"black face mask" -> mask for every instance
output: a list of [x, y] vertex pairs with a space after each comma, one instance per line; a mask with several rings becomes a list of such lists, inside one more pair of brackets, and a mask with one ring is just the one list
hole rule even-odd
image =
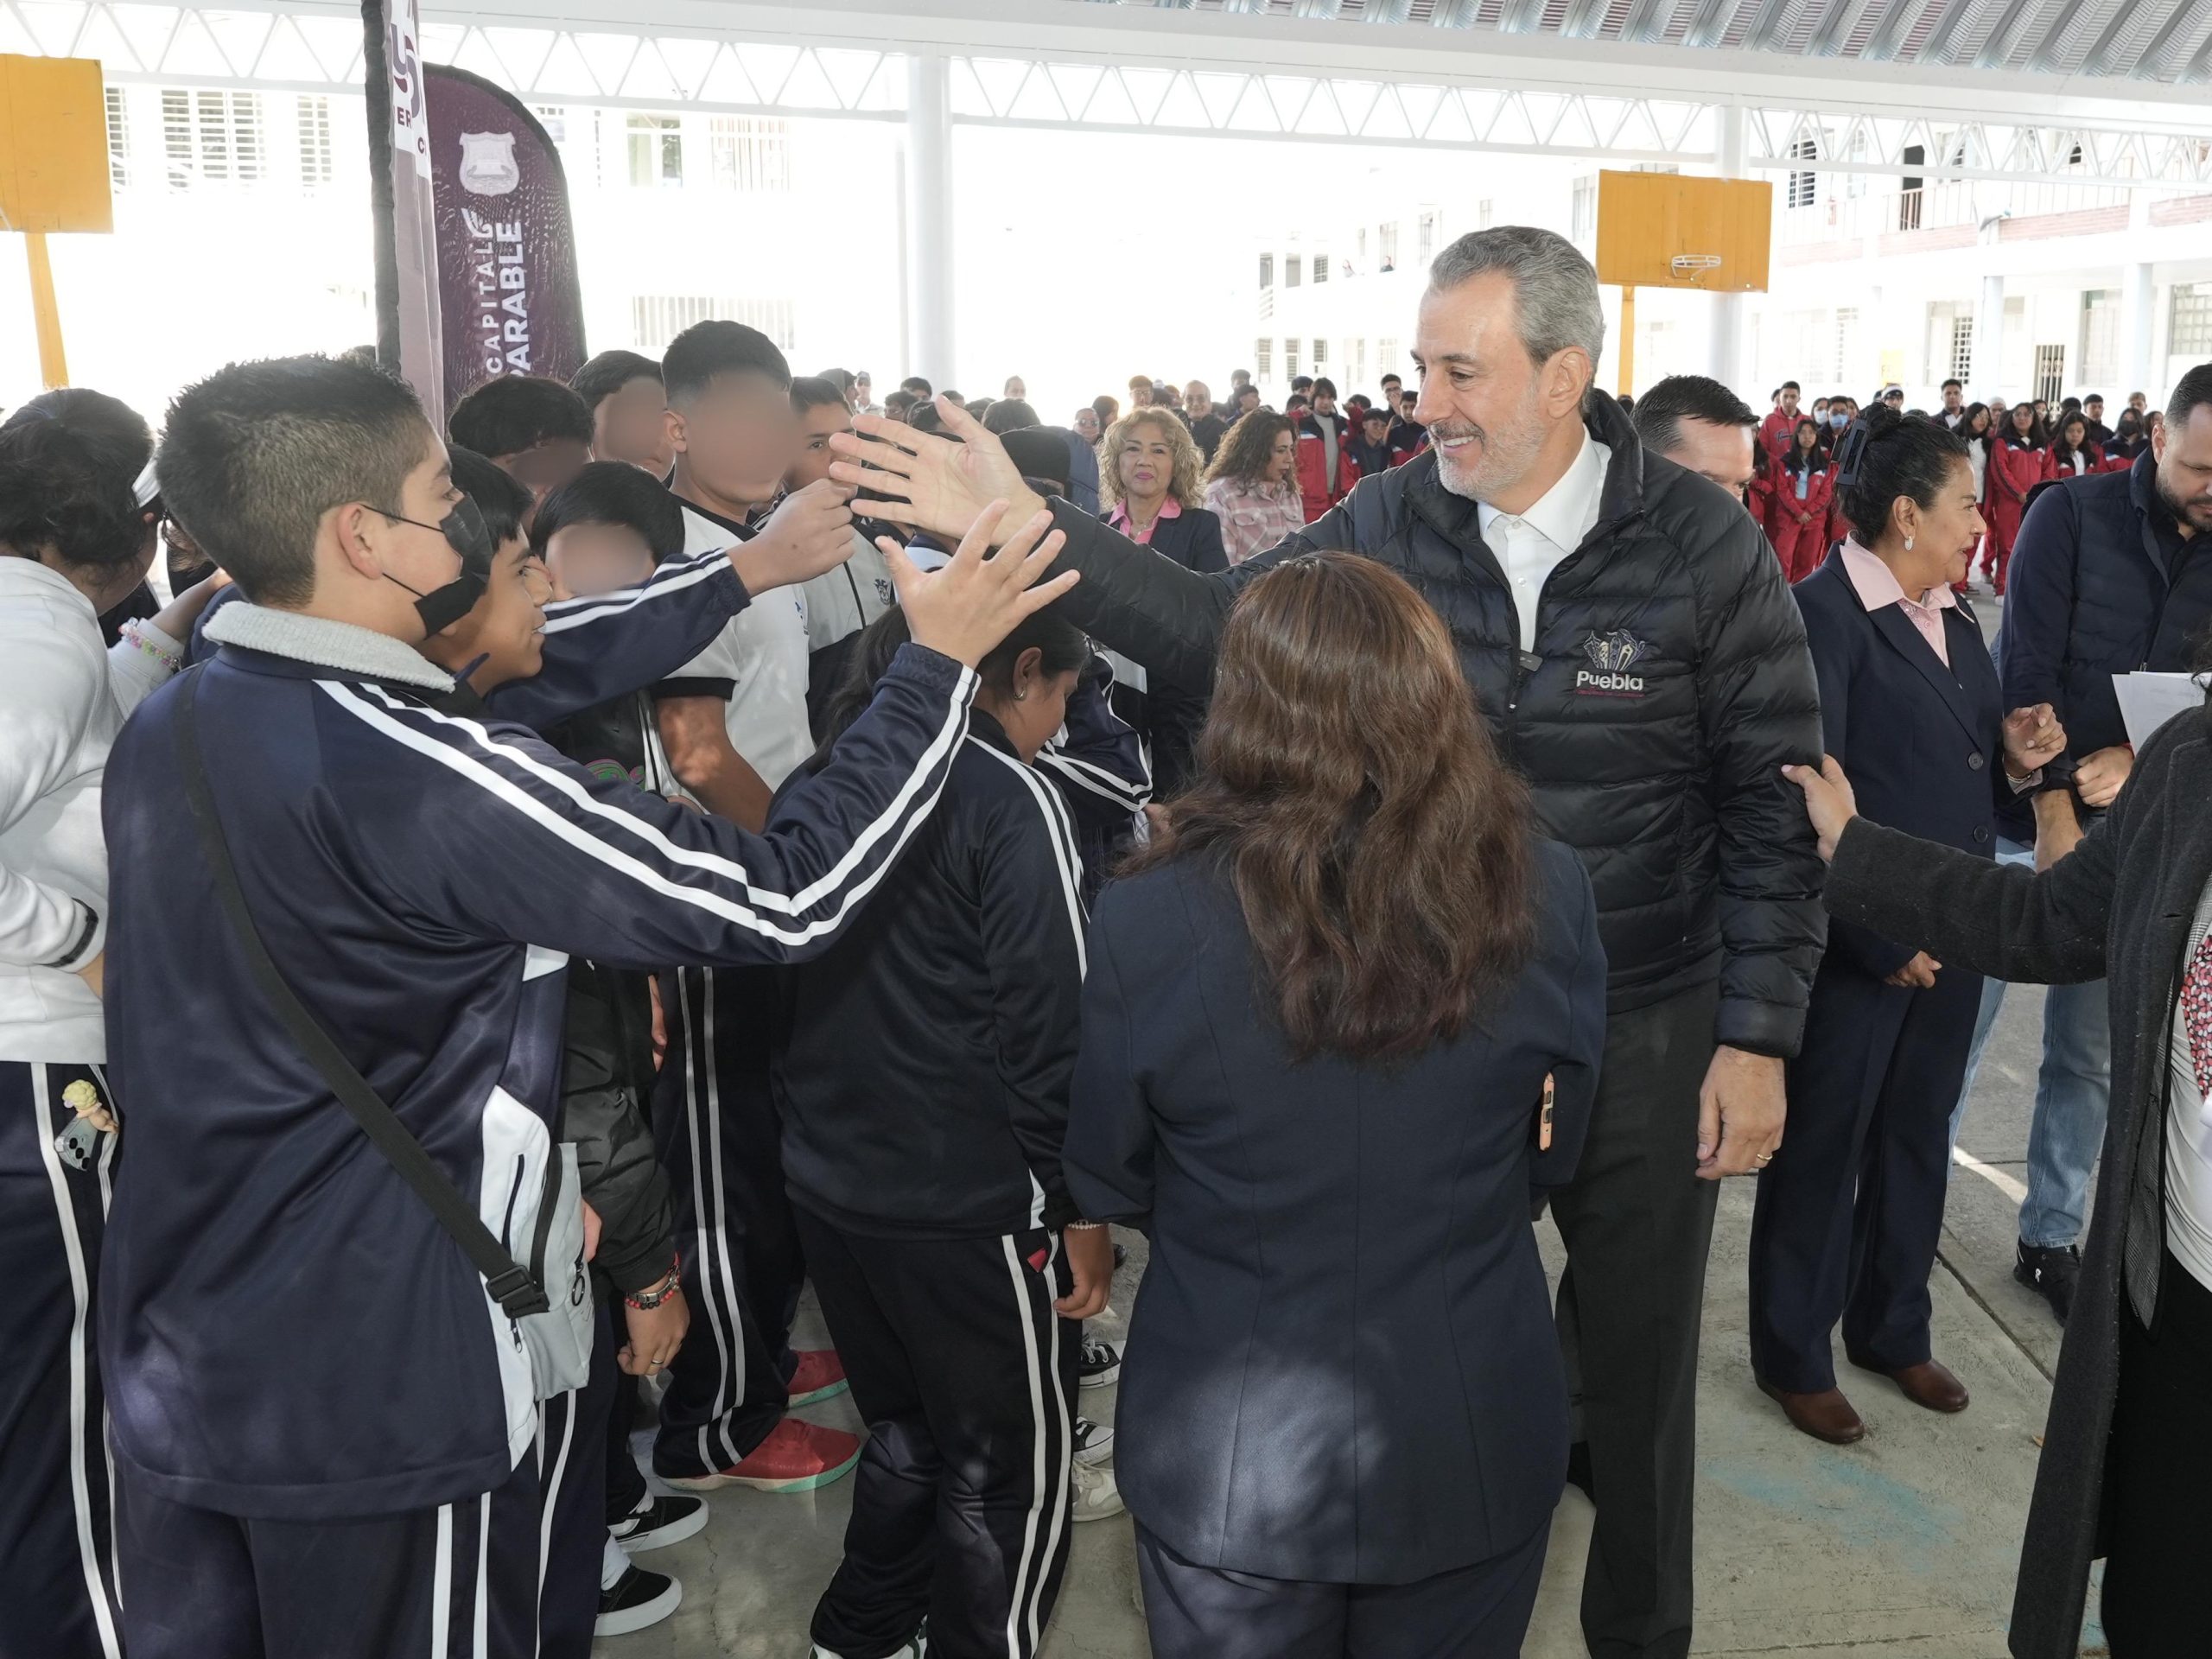
[[487, 589], [495, 548], [477, 505], [465, 493], [440, 524], [434, 526], [384, 509], [374, 509], [391, 520], [439, 531], [461, 558], [461, 570], [454, 580], [425, 594], [386, 572], [385, 576], [416, 596], [416, 607], [428, 634], [435, 635], [466, 615]]

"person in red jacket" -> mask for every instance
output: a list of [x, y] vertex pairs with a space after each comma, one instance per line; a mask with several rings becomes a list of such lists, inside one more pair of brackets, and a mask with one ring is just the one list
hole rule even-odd
[[2010, 407], [2006, 429], [1991, 445], [1987, 469], [1988, 510], [1986, 516], [1989, 534], [1982, 568], [1992, 577], [1995, 594], [2003, 595], [2012, 550], [2018, 536], [2029, 490], [2044, 479], [2047, 443], [2044, 425], [2032, 404], [2024, 400]]
[[1317, 519], [1346, 496], [1360, 474], [1357, 465], [1352, 461], [1348, 423], [1337, 410], [1335, 385], [1328, 378], [1319, 377], [1312, 384], [1310, 409], [1298, 418], [1296, 475], [1308, 522]]
[[2044, 452], [2044, 478], [2050, 480], [2088, 475], [2105, 469], [2105, 456], [2101, 447], [2089, 435], [2088, 416], [2077, 409], [2063, 415], [2049, 447]]
[[1786, 456], [1793, 444], [1796, 429], [1801, 416], [1800, 408], [1801, 389], [1798, 383], [1792, 380], [1783, 382], [1777, 391], [1775, 404], [1760, 425], [1759, 440], [1771, 459], [1778, 461]]
[[1762, 442], [1755, 442], [1752, 446], [1752, 475], [1745, 487], [1744, 499], [1747, 512], [1767, 535], [1770, 546], [1774, 546], [1778, 562], [1782, 561], [1781, 549], [1775, 545], [1772, 517], [1775, 478], [1777, 469]]
[[1794, 443], [1772, 476], [1773, 491], [1770, 534], [1780, 557], [1786, 579], [1793, 584], [1815, 569], [1827, 550], [1827, 531], [1834, 478], [1828, 454], [1815, 424], [1808, 416], [1797, 422]]

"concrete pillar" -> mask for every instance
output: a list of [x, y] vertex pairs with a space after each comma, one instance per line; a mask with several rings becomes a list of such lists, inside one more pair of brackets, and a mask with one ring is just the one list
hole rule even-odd
[[914, 52], [907, 57], [907, 131], [905, 149], [907, 334], [912, 355], [900, 373], [922, 375], [938, 389], [957, 385], [952, 296], [952, 164], [949, 59], [941, 54]]
[[[1743, 396], [1743, 352], [1746, 302], [1741, 291], [1714, 296], [1710, 341], [1710, 372], [1713, 378]], [[1745, 177], [1746, 141], [1745, 110], [1737, 104], [1726, 104], [1717, 110], [1719, 133], [1719, 175], [1725, 178]], [[1758, 400], [1751, 399], [1754, 409], [1764, 407]]]
[[2005, 387], [2001, 382], [2005, 277], [2000, 273], [1985, 275], [1974, 316], [1972, 380], [1968, 393], [1969, 401], [1985, 401], [1993, 394], [2003, 394], [2010, 403], [2027, 392], [2027, 389]]
[[2107, 396], [2113, 400], [2107, 407], [2122, 407], [2126, 396], [2136, 391], [2146, 391], [2155, 404], [2161, 395], [2163, 378], [2157, 374], [2152, 361], [2154, 289], [2152, 267], [2149, 262], [2135, 262], [2124, 267], [2121, 293], [2121, 385]]

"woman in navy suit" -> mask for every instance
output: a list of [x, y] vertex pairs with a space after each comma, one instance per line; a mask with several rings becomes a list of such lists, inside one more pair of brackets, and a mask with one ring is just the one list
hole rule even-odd
[[[1958, 1096], [1980, 999], [1981, 978], [1840, 919], [1832, 919], [1799, 1055], [1789, 1066], [1789, 1122], [1784, 1144], [1759, 1177], [1750, 1260], [1751, 1351], [1757, 1382], [1801, 1431], [1838, 1445], [1861, 1439], [1865, 1425], [1836, 1384], [1830, 1333], [1840, 1319], [1847, 1356], [1855, 1366], [1888, 1376], [1913, 1402], [1944, 1413], [1965, 1409], [1967, 1390], [1931, 1353], [1928, 1286], [1947, 1192], [1948, 1114]], [[1869, 819], [1985, 857], [1993, 854], [1996, 806], [2031, 785], [2064, 741], [2048, 705], [2005, 716], [1999, 678], [1973, 613], [1955, 594], [1984, 530], [1967, 442], [1934, 422], [1876, 406], [1847, 431], [1835, 459], [1840, 497], [1853, 533], [1796, 588], [1819, 680], [1826, 751], [1843, 766]]]
[[1117, 1473], [1135, 1518], [1153, 1652], [1161, 1659], [1421, 1659], [1518, 1654], [1567, 1460], [1567, 1397], [1529, 1214], [1534, 1192], [1568, 1179], [1578, 1157], [1604, 1039], [1605, 970], [1588, 880], [1571, 851], [1535, 836], [1524, 786], [1497, 760], [1442, 621], [1397, 575], [1370, 561], [1324, 553], [1291, 560], [1246, 589], [1226, 626], [1197, 783], [1173, 804], [1134, 874], [1106, 890], [1094, 926], [1064, 1168], [1085, 1215], [1141, 1226], [1153, 1241], [1120, 1382]]

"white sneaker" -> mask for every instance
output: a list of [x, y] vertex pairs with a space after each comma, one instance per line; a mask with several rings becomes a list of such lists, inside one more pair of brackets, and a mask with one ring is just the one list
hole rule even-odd
[[1072, 1465], [1073, 1484], [1072, 1515], [1074, 1522], [1082, 1522], [1109, 1518], [1126, 1512], [1115, 1475], [1110, 1469], [1078, 1464]]

